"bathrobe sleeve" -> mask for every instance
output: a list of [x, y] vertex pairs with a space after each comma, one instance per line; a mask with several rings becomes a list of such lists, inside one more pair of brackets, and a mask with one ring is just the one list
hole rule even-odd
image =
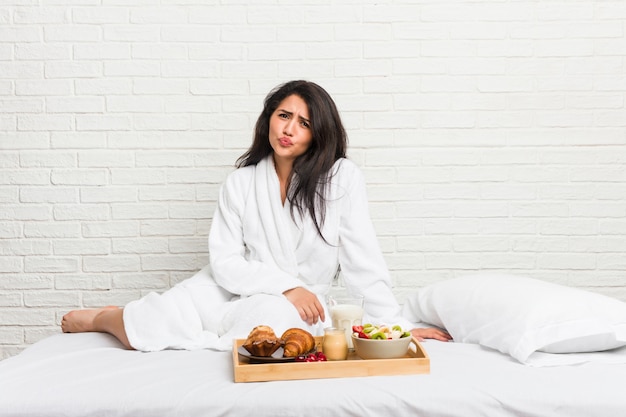
[[[249, 235], [244, 237], [244, 222], [255, 224], [261, 222], [256, 218], [245, 218], [258, 212], [259, 208], [249, 209], [248, 205], [256, 204], [253, 191], [255, 166], [237, 169], [229, 176], [221, 187], [216, 211], [213, 218], [209, 238], [210, 265], [214, 279], [218, 284], [231, 293], [243, 296], [263, 293], [278, 295], [289, 289], [306, 285], [297, 277], [297, 273], [289, 273], [279, 268], [273, 260], [269, 249], [264, 243], [265, 235], [261, 230], [245, 232]], [[247, 246], [252, 246], [255, 255], [250, 255], [251, 248]]]
[[402, 316], [400, 307], [392, 291], [390, 275], [385, 261], [369, 214], [365, 180], [361, 171], [357, 166], [348, 160], [343, 160], [339, 178], [346, 193], [341, 209], [339, 232], [339, 260], [342, 276], [349, 291], [364, 296], [365, 320], [370, 320], [378, 324], [398, 325], [407, 330], [414, 326]]

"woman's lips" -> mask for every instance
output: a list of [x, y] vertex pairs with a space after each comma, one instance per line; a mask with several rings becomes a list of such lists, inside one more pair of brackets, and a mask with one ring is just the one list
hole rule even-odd
[[281, 137], [283, 138], [279, 138], [279, 142], [281, 146], [286, 146], [284, 147], [291, 146], [293, 145], [292, 140], [286, 137]]

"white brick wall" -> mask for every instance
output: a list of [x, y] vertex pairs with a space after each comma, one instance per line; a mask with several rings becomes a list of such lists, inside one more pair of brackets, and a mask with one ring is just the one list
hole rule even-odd
[[350, 156], [363, 168], [368, 179], [373, 219], [401, 301], [410, 290], [443, 279], [480, 270], [513, 272], [598, 291], [626, 301], [626, 167], [626, 3], [622, 1], [350, 1], [217, 1], [163, 0], [33, 1], [9, 0], [0, 3], [0, 358], [10, 356], [43, 337], [56, 333], [61, 316], [70, 309], [125, 303], [151, 291], [162, 291], [195, 272], [207, 262], [206, 239], [219, 185], [249, 142], [264, 94], [278, 83], [298, 77], [320, 82], [337, 100], [351, 139]]

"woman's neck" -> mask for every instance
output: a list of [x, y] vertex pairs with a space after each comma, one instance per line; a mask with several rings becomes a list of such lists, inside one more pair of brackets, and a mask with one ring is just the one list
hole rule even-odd
[[293, 162], [291, 161], [279, 160], [274, 157], [274, 166], [279, 180], [281, 197], [281, 201], [284, 206], [284, 204], [286, 199], [290, 176], [293, 168]]

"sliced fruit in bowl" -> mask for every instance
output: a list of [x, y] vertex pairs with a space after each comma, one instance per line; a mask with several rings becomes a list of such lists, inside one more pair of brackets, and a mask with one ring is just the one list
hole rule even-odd
[[390, 326], [375, 326], [367, 325], [353, 327], [352, 341], [357, 355], [363, 359], [384, 359], [397, 358], [405, 356], [409, 348], [410, 343], [412, 339], [410, 332], [405, 332], [398, 326], [388, 327]]

